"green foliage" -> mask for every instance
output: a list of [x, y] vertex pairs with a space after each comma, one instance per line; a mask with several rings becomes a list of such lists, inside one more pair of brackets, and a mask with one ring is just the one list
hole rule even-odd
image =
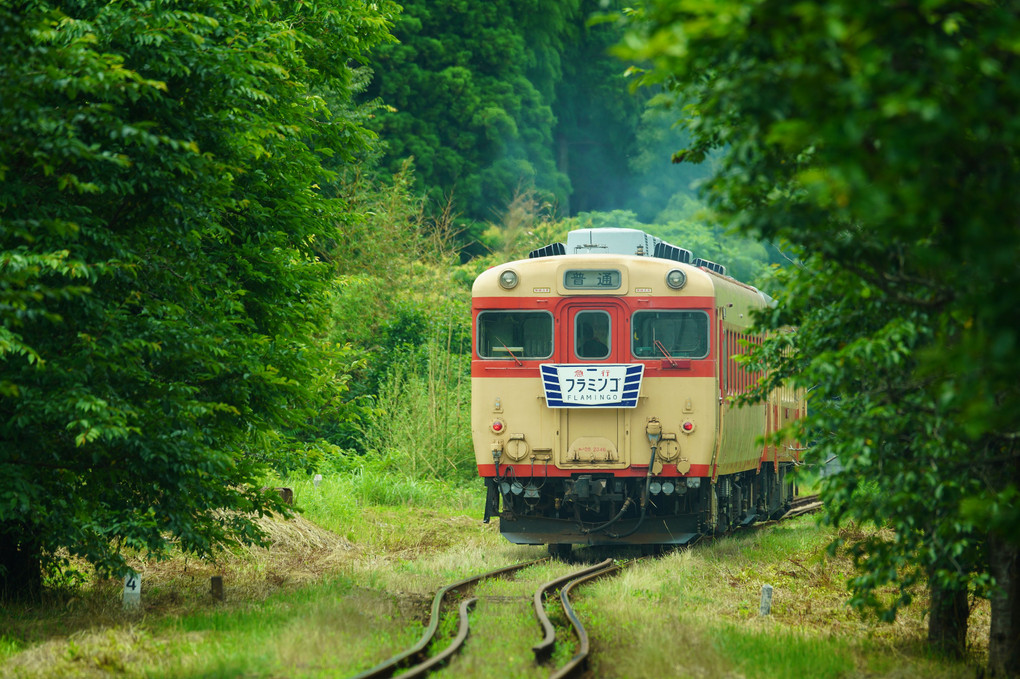
[[428, 205], [452, 205], [461, 225], [459, 239], [465, 258], [485, 255], [493, 249], [488, 223], [505, 204], [511, 210], [521, 195], [529, 195], [561, 217], [582, 212], [633, 210], [648, 223], [677, 192], [692, 196], [694, 183], [708, 173], [706, 168], [670, 165], [669, 147], [687, 138], [687, 132], [672, 126], [673, 99], [667, 92], [652, 96], [631, 93], [628, 69], [609, 53], [609, 48], [623, 36], [624, 23], [604, 18], [603, 12], [621, 3], [605, 0], [464, 2], [415, 0], [406, 4], [393, 32], [400, 42], [377, 50], [371, 64], [375, 76], [365, 96], [380, 105], [370, 123], [386, 142], [383, 164], [393, 173], [413, 158], [417, 185], [429, 195]]
[[624, 65], [609, 54], [609, 47], [621, 38], [623, 29], [619, 23], [599, 21], [596, 13], [620, 3], [597, 0], [582, 0], [578, 17], [565, 27], [566, 33], [561, 54], [562, 76], [557, 83], [553, 110], [556, 116], [555, 138], [558, 167], [570, 177], [571, 191], [569, 202], [559, 205], [561, 215], [611, 210], [630, 206], [635, 194], [635, 171], [630, 162], [639, 152], [636, 143], [646, 96], [634, 96], [630, 93]]
[[454, 273], [453, 279], [468, 291], [478, 275], [487, 269], [500, 263], [525, 258], [531, 250], [555, 242], [565, 242], [567, 232], [572, 228], [573, 220], [555, 220], [552, 205], [543, 201], [532, 191], [526, 191], [517, 194], [500, 216], [499, 221], [488, 223], [479, 240], [480, 245], [484, 248], [485, 253], [472, 259]]
[[769, 252], [758, 240], [734, 229], [723, 226], [703, 203], [683, 193], [676, 193], [669, 201], [666, 207], [657, 216], [649, 231], [669, 242], [692, 251], [695, 256], [724, 265], [727, 269], [727, 274], [741, 281], [761, 287], [768, 287], [771, 273]]
[[248, 517], [279, 505], [257, 489], [263, 460], [251, 452], [283, 431], [300, 431], [309, 410], [331, 395], [318, 375], [343, 370], [343, 357], [314, 339], [328, 303], [330, 269], [315, 258], [316, 250], [345, 220], [343, 202], [324, 191], [338, 179], [322, 165], [342, 163], [367, 149], [370, 137], [341, 103], [349, 100], [357, 78], [345, 64], [385, 37], [390, 3], [198, 2], [185, 9], [143, 0], [116, 3], [67, 0], [0, 7], [0, 356], [0, 537], [34, 556], [53, 560], [61, 547], [111, 573], [124, 567], [119, 549], [130, 546], [161, 557], [174, 545], [204, 555], [228, 539], [256, 540], [259, 531]]
[[[653, 65], [645, 80], [674, 86], [687, 102], [682, 121], [693, 137], [676, 158], [697, 161], [722, 148], [719, 170], [706, 187], [712, 209], [747, 233], [790, 242], [804, 261], [788, 272], [780, 308], [766, 315], [765, 327], [797, 325], [796, 352], [788, 351], [789, 335], [779, 334], [760, 356], [776, 369], [766, 387], [784, 379], [812, 390], [812, 410], [800, 436], [817, 436], [816, 457], [838, 454], [847, 471], [827, 479], [823, 489], [834, 519], [869, 519], [893, 525], [897, 539], [873, 541], [859, 552], [861, 573], [854, 583], [856, 601], [877, 606], [876, 589], [891, 581], [902, 585], [892, 610], [909, 597], [910, 584], [923, 574], [934, 588], [958, 589], [987, 577], [974, 501], [1000, 507], [1017, 482], [1016, 422], [1020, 420], [1020, 366], [1015, 308], [1020, 287], [1020, 212], [1015, 189], [1020, 178], [1020, 121], [1012, 114], [1020, 100], [1020, 74], [1012, 67], [1020, 21], [1015, 3], [772, 2], [736, 3], [723, 0], [688, 4], [650, 0], [632, 18], [632, 31], [620, 52]], [[878, 493], [856, 493], [861, 482], [876, 481]]]
[[383, 454], [385, 458], [398, 464], [403, 475], [412, 478], [441, 479], [445, 478], [464, 479], [476, 478], [476, 471], [470, 433], [470, 357], [468, 352], [453, 347], [455, 333], [451, 326], [445, 336], [432, 331], [420, 346], [406, 346], [390, 364], [390, 369], [379, 386], [374, 415], [365, 431], [366, 446]]
[[450, 269], [455, 262], [453, 220], [448, 210], [435, 216], [428, 215], [424, 200], [414, 193], [412, 165], [405, 162], [391, 180], [382, 181], [358, 170], [344, 177], [342, 196], [353, 217], [340, 234], [322, 248], [319, 256], [332, 263], [337, 276], [329, 338], [341, 344], [348, 343], [361, 350], [365, 367], [377, 377], [351, 385], [356, 394], [374, 393], [379, 375], [385, 374], [392, 352], [405, 346], [420, 344], [433, 326], [458, 328], [456, 346], [460, 349], [466, 321], [464, 305], [468, 297], [449, 283]]
[[[754, 676], [796, 679], [806, 676], [837, 679], [846, 676], [848, 669], [854, 665], [853, 650], [843, 639], [817, 638], [790, 631], [775, 632], [771, 630], [751, 631], [734, 626], [724, 626], [713, 639], [713, 645], [723, 656], [734, 659], [735, 664], [749, 676]], [[762, 658], [767, 658], [768, 668], [761, 668]]]
[[[682, 106], [667, 89], [648, 99], [636, 128], [635, 152], [627, 158], [632, 175], [626, 183], [627, 198], [621, 204], [636, 212], [642, 221], [653, 223], [663, 222], [663, 211], [675, 212], [680, 204], [694, 203], [703, 209], [697, 198], [698, 188], [714, 171], [716, 162], [711, 158], [700, 164], [672, 162], [672, 150], [688, 146], [691, 137], [687, 130], [677, 125], [676, 120]], [[638, 71], [632, 68], [628, 72], [632, 74]]]
[[419, 179], [437, 205], [451, 192], [459, 210], [478, 220], [491, 217], [491, 206], [504, 204], [520, 186], [535, 187], [560, 202], [567, 196], [567, 179], [556, 167], [553, 151], [552, 89], [558, 79], [562, 35], [569, 21], [577, 21], [577, 1], [550, 0], [471, 2], [460, 0], [409, 0], [392, 31], [400, 42], [377, 49], [370, 63], [376, 75], [367, 95], [380, 98], [387, 108], [379, 111], [372, 125], [388, 143], [386, 158], [393, 171], [406, 159], [413, 156]]
[[[398, 180], [393, 186], [376, 186], [367, 192], [364, 187], [352, 192], [349, 203], [365, 216], [359, 255], [351, 258], [346, 245], [338, 245], [329, 256], [341, 273], [337, 280], [337, 293], [333, 299], [328, 341], [343, 348], [350, 361], [341, 375], [347, 391], [328, 409], [320, 411], [311, 424], [322, 438], [339, 447], [373, 455], [383, 454], [394, 445], [403, 449], [407, 443], [389, 442], [389, 434], [376, 436], [374, 422], [381, 417], [403, 417], [395, 410], [423, 407], [418, 413], [432, 418], [445, 415], [443, 409], [457, 406], [419, 403], [417, 388], [424, 384], [425, 392], [457, 392], [463, 377], [458, 370], [433, 370], [438, 365], [462, 364], [471, 347], [469, 290], [453, 280], [460, 272], [449, 269], [454, 259], [448, 222], [427, 219], [419, 209], [421, 202], [408, 191], [408, 184]], [[443, 428], [438, 432], [463, 445], [464, 434]], [[468, 448], [448, 451], [455, 459], [467, 455]], [[407, 390], [416, 392], [413, 397], [391, 402]], [[409, 375], [409, 383], [393, 376]]]

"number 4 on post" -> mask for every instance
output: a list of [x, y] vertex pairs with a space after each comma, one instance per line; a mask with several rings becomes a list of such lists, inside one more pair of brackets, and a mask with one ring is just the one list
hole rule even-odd
[[130, 570], [124, 577], [123, 604], [124, 610], [137, 608], [140, 604], [141, 584], [141, 579], [140, 575]]

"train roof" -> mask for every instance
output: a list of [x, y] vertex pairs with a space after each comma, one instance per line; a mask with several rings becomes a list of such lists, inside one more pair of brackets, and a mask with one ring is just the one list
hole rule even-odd
[[721, 275], [726, 275], [726, 266], [694, 256], [691, 251], [668, 243], [657, 237], [637, 229], [623, 228], [589, 228], [574, 230], [568, 233], [566, 244], [555, 243], [535, 249], [529, 253], [529, 258], [536, 258], [565, 255], [608, 254], [642, 256], [670, 260], [708, 269]]
[[[562, 262], [565, 267], [575, 266], [579, 258], [590, 258], [594, 267], [610, 267], [614, 258], [622, 256], [633, 261], [646, 258], [664, 265], [679, 263], [689, 276], [684, 293], [758, 298], [758, 302], [751, 304], [770, 306], [774, 304], [772, 298], [755, 288], [729, 277], [724, 266], [694, 256], [690, 251], [673, 245], [637, 229], [615, 228], [580, 229], [569, 232], [566, 243], [555, 243], [530, 251], [528, 259], [496, 266], [479, 276], [473, 287], [473, 295], [493, 294], [515, 296], [552, 293], [548, 281], [535, 288], [527, 286], [512, 291], [501, 287], [497, 277], [508, 268], [533, 271], [559, 272], [556, 277], [563, 275], [563, 266], [557, 266], [556, 262]], [[598, 290], [561, 290], [560, 294], [599, 294]]]

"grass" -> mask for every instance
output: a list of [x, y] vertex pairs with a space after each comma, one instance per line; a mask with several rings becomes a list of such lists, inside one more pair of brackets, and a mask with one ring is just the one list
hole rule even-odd
[[[596, 582], [576, 607], [590, 620], [589, 632], [596, 641], [596, 676], [634, 677], [693, 676], [792, 677], [921, 676], [932, 677], [972, 677], [975, 667], [930, 657], [924, 642], [926, 631], [921, 605], [915, 605], [890, 626], [857, 614], [846, 606], [845, 582], [852, 572], [849, 558], [828, 556], [825, 547], [832, 537], [829, 531], [818, 527], [812, 518], [805, 517], [787, 524], [726, 539], [691, 551], [671, 554], [657, 561], [637, 566], [616, 579]], [[970, 642], [979, 663], [987, 634], [987, 608], [984, 604], [973, 616]], [[772, 614], [766, 618], [758, 615], [762, 584], [774, 586]]]
[[[91, 580], [85, 588], [54, 593], [43, 604], [0, 609], [0, 677], [294, 677], [346, 677], [371, 667], [419, 638], [436, 590], [451, 580], [544, 555], [543, 548], [512, 545], [499, 536], [496, 524], [481, 524], [481, 488], [410, 483], [371, 471], [326, 477], [318, 487], [306, 480], [275, 481], [294, 488], [300, 518], [264, 522], [272, 542], [267, 549], [235, 549], [211, 563], [178, 557], [162, 563], [133, 563], [143, 576], [143, 607], [135, 614], [120, 609], [120, 582]], [[743, 677], [970, 677], [981, 662], [988, 619], [987, 604], [978, 605], [972, 618], [972, 664], [946, 662], [927, 654], [922, 604], [915, 605], [892, 626], [859, 616], [845, 606], [849, 560], [825, 553], [832, 533], [807, 518], [635, 565], [616, 577], [582, 587], [575, 605], [592, 638], [594, 676], [635, 678], [668, 676]], [[551, 669], [534, 665], [530, 648], [539, 638], [530, 598], [538, 584], [564, 573], [564, 564], [544, 561], [509, 578], [480, 583], [466, 652], [437, 677], [546, 677]], [[771, 617], [758, 616], [760, 589], [766, 582], [775, 588]], [[214, 601], [208, 592], [211, 575], [224, 577], [226, 600]], [[559, 645], [551, 667], [562, 665], [575, 650], [570, 643]], [[455, 614], [444, 623], [455, 629]]]

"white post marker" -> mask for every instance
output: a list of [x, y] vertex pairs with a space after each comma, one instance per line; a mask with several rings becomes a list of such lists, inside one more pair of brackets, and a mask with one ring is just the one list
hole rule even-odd
[[132, 571], [128, 571], [124, 578], [123, 601], [123, 608], [126, 610], [132, 610], [136, 609], [140, 606], [141, 584], [141, 575]]
[[314, 487], [318, 488], [323, 478], [321, 474], [317, 474], [313, 477], [313, 481]]
[[770, 615], [773, 595], [773, 587], [768, 584], [763, 584], [761, 591], [760, 616], [766, 616]]

